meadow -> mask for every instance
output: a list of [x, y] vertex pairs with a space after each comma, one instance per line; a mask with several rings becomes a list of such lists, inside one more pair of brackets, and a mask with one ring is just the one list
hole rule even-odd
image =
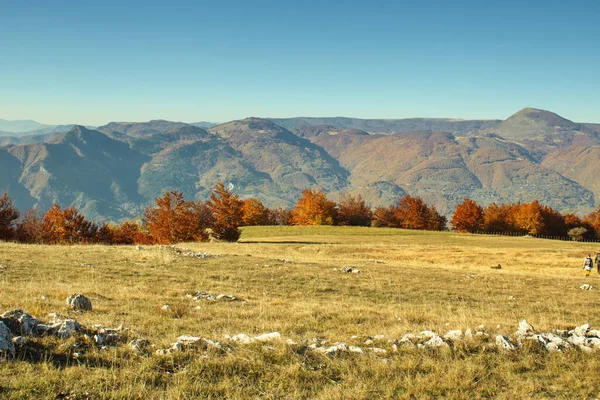
[[[284, 340], [262, 345], [232, 346], [232, 351], [190, 351], [165, 355], [140, 355], [124, 345], [102, 349], [80, 335], [64, 340], [51, 337], [31, 339], [44, 356], [33, 359], [24, 355], [0, 362], [0, 398], [142, 399], [249, 399], [500, 398], [596, 398], [600, 392], [599, 355], [575, 350], [552, 354], [529, 347], [507, 353], [488, 347], [462, 345], [445, 350], [392, 349], [388, 340], [400, 339], [404, 334], [432, 330], [441, 334], [449, 330], [473, 328], [484, 323], [488, 332], [510, 335], [524, 318], [538, 330], [567, 329], [586, 323], [600, 329], [600, 303], [597, 290], [579, 290], [583, 282], [600, 288], [600, 274], [585, 277], [582, 264], [585, 254], [595, 253], [600, 245], [519, 237], [503, 237], [379, 228], [322, 227], [245, 227], [239, 243], [185, 243], [177, 246], [217, 256], [203, 259], [183, 256], [168, 248], [100, 245], [52, 246], [0, 243], [0, 263], [7, 267], [0, 274], [0, 314], [18, 307], [44, 321], [52, 311], [71, 316], [85, 326], [125, 327], [126, 339], [147, 338], [157, 349], [169, 347], [181, 335], [193, 335], [223, 341], [226, 335], [279, 332]], [[300, 344], [313, 339], [363, 346], [365, 340], [383, 334], [378, 344], [387, 354], [349, 354], [333, 356], [306, 351], [306, 346], [288, 346], [285, 338]], [[79, 314], [69, 310], [64, 299], [74, 293], [83, 293], [93, 301], [93, 311]], [[185, 295], [197, 291], [233, 295], [244, 301], [224, 302], [195, 301]], [[338, 271], [344, 265], [361, 270], [360, 275]]]

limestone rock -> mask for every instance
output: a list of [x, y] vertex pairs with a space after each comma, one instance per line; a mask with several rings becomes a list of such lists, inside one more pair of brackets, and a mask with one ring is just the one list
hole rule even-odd
[[88, 311], [92, 311], [92, 304], [90, 300], [82, 294], [77, 293], [67, 298], [67, 303], [73, 310]]
[[496, 345], [502, 350], [511, 351], [515, 350], [515, 346], [505, 337], [501, 335], [497, 335], [496, 338]]
[[516, 334], [519, 336], [525, 336], [533, 334], [535, 332], [533, 326], [529, 324], [526, 320], [522, 320], [519, 324]]
[[142, 353], [148, 350], [148, 349], [151, 345], [149, 341], [145, 339], [133, 339], [128, 344], [131, 349], [139, 353]]
[[572, 331], [573, 335], [580, 336], [584, 336], [588, 331], [590, 327], [589, 324], [585, 324], [576, 328]]
[[434, 348], [448, 347], [448, 344], [444, 342], [442, 338], [436, 335], [424, 343], [425, 348], [433, 349]]
[[238, 334], [232, 337], [228, 337], [229, 340], [242, 344], [249, 344], [254, 342], [254, 341], [249, 335], [245, 334], [241, 333], [243, 334]]
[[270, 332], [272, 333], [268, 333], [257, 336], [253, 338], [256, 341], [263, 342], [270, 342], [281, 339], [281, 336], [279, 332]]
[[15, 347], [12, 340], [12, 334], [9, 328], [4, 323], [0, 321], [0, 354], [11, 355], [11, 356], [15, 354]]
[[589, 284], [582, 284], [579, 288], [579, 289], [584, 290], [592, 290], [593, 288], [593, 286]]
[[444, 336], [444, 340], [457, 341], [462, 339], [463, 334], [461, 330], [449, 330]]

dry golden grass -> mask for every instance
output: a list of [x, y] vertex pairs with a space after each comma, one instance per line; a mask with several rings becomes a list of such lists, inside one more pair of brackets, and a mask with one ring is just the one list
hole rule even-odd
[[[54, 247], [0, 244], [0, 263], [9, 267], [0, 277], [0, 312], [19, 307], [43, 320], [50, 311], [68, 314], [65, 298], [78, 291], [91, 298], [95, 311], [74, 317], [85, 326], [100, 324], [111, 327], [124, 323], [130, 338], [146, 337], [159, 348], [167, 347], [182, 333], [221, 340], [225, 334], [280, 332], [284, 338], [299, 339], [316, 337], [360, 345], [365, 338], [380, 334], [394, 340], [406, 333], [430, 329], [442, 332], [485, 324], [492, 331], [510, 335], [524, 317], [539, 330], [573, 327], [586, 322], [600, 328], [599, 292], [578, 290], [585, 281], [600, 288], [600, 276], [583, 277], [582, 263], [584, 255], [600, 246], [523, 238], [492, 237], [390, 229], [315, 227], [246, 228], [240, 243], [198, 243], [180, 245], [191, 249], [220, 255], [211, 259], [185, 258], [166, 249], [95, 246]], [[510, 354], [465, 347], [443, 352], [402, 351], [398, 354], [332, 357], [294, 351], [284, 344], [239, 346], [234, 353], [184, 353], [171, 356], [140, 357], [125, 346], [102, 351], [78, 337], [63, 341], [45, 337], [38, 343], [47, 353], [46, 360], [14, 360], [0, 363], [0, 398], [55, 398], [58, 393], [91, 393], [91, 398], [335, 398], [544, 398], [548, 397], [591, 398], [599, 394], [600, 382], [594, 373], [600, 366], [597, 356], [574, 351], [555, 355], [526, 350]], [[246, 302], [194, 302], [184, 295], [195, 290], [236, 295]], [[359, 276], [331, 270], [348, 265], [362, 270]], [[76, 341], [87, 349], [79, 360], [71, 357]], [[165, 303], [171, 305], [171, 311], [160, 310]], [[91, 262], [94, 267], [82, 266], [79, 262]], [[503, 270], [489, 269], [500, 263]]]

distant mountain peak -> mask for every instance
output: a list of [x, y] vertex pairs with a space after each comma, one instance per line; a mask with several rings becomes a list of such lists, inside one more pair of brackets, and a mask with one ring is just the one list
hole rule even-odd
[[552, 112], [546, 110], [527, 107], [509, 117], [504, 123], [531, 124], [539, 124], [552, 127], [553, 126], [570, 129], [576, 129], [578, 125], [575, 123]]

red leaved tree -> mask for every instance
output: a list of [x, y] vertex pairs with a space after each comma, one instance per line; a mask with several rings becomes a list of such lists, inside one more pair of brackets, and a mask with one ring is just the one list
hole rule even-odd
[[483, 208], [474, 201], [470, 199], [465, 199], [462, 203], [457, 206], [455, 210], [451, 221], [452, 229], [458, 232], [468, 232], [472, 233], [480, 231], [483, 229], [484, 221], [484, 215]]
[[243, 201], [238, 198], [240, 197], [227, 189], [222, 183], [218, 183], [213, 190], [210, 196], [210, 200], [206, 203], [209, 210], [211, 211], [213, 220], [213, 236], [217, 239], [233, 242], [238, 240], [241, 235], [241, 230], [238, 228], [242, 225], [243, 215]]
[[371, 210], [360, 195], [357, 196], [343, 195], [340, 200], [338, 208], [339, 223], [340, 225], [355, 226], [370, 226], [373, 215]]
[[37, 209], [29, 209], [17, 224], [16, 231], [16, 237], [18, 241], [22, 243], [39, 244], [47, 242], [47, 237], [43, 218], [40, 214], [39, 210]]

